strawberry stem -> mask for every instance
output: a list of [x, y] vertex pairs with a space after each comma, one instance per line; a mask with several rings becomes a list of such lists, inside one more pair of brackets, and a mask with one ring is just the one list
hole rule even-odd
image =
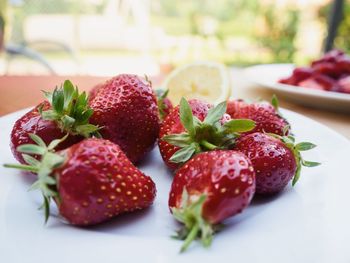
[[204, 140], [200, 142], [200, 145], [204, 147], [206, 148], [204, 149], [211, 150], [217, 149], [217, 146], [208, 142], [209, 141]]
[[171, 208], [174, 218], [185, 225], [177, 232], [177, 236], [174, 237], [185, 241], [181, 248], [180, 253], [184, 252], [189, 246], [194, 239], [199, 238], [201, 242], [204, 247], [208, 247], [211, 243], [214, 230], [212, 225], [204, 219], [202, 214], [203, 206], [207, 198], [207, 194], [203, 194], [199, 196], [189, 196], [186, 189], [184, 189], [182, 195], [181, 199], [181, 203], [179, 207], [175, 207]]
[[[29, 134], [30, 138], [37, 144], [27, 144], [17, 147], [17, 151], [22, 153], [24, 159], [27, 163], [27, 165], [11, 164], [4, 164], [4, 167], [17, 169], [27, 171], [33, 172], [37, 174], [37, 180], [31, 185], [30, 190], [34, 190], [37, 189], [41, 190], [43, 197], [43, 203], [40, 208], [44, 209], [45, 215], [45, 223], [47, 222], [50, 212], [50, 202], [52, 198], [59, 199], [59, 196], [57, 190], [57, 183], [56, 178], [53, 177], [53, 171], [64, 163], [65, 157], [59, 154], [55, 153], [54, 148], [60, 143], [66, 139], [68, 135], [67, 135], [60, 139], [56, 139], [52, 141], [49, 145], [46, 145], [41, 138], [34, 134]], [[42, 155], [41, 156], [40, 162], [33, 157], [26, 154], [26, 153]]]
[[80, 94], [78, 88], [73, 85], [69, 80], [66, 80], [60, 88], [55, 88], [53, 92], [44, 92], [45, 97], [51, 105], [50, 109], [43, 111], [42, 107], [38, 109], [44, 120], [50, 120], [55, 122], [61, 130], [73, 135], [80, 135], [87, 138], [94, 136], [99, 136], [99, 131], [102, 127], [90, 124], [89, 120], [93, 113], [93, 109], [88, 105], [88, 95], [84, 92]]
[[246, 132], [254, 129], [255, 125], [254, 121], [247, 119], [237, 119], [226, 122], [224, 124], [220, 121], [223, 117], [226, 111], [226, 101], [225, 101], [210, 109], [203, 121], [199, 120], [195, 115], [194, 117], [191, 106], [186, 99], [182, 98], [179, 107], [179, 114], [181, 123], [186, 131], [179, 134], [169, 134], [162, 137], [161, 140], [165, 141], [179, 148], [170, 159], [171, 162], [180, 164], [185, 162], [191, 158], [195, 154], [205, 151], [209, 151], [217, 149], [231, 149], [236, 138], [242, 132]]
[[193, 240], [197, 238], [199, 230], [199, 224], [197, 223], [195, 223], [190, 232], [186, 238], [180, 250], [180, 254], [181, 253], [187, 250], [187, 249]]

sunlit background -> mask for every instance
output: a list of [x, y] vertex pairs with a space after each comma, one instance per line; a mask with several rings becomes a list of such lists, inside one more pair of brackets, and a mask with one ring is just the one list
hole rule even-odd
[[[240, 66], [260, 63], [291, 62], [301, 65], [320, 55], [327, 30], [327, 18], [330, 11], [330, 1], [326, 0], [214, 0], [95, 0], [0, 0], [0, 28], [5, 27], [4, 42], [8, 50], [0, 53], [0, 74], [11, 74], [15, 75], [30, 74], [40, 75], [45, 74], [71, 75], [75, 74], [108, 76], [121, 72], [155, 75], [168, 72], [178, 65], [195, 60], [212, 60], [231, 65]], [[340, 25], [334, 47], [350, 52], [350, 16], [347, 16]], [[350, 14], [350, 2], [346, 3], [345, 12]]]

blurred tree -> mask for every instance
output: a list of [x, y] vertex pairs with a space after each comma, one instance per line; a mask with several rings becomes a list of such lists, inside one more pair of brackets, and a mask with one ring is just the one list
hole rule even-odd
[[[334, 47], [342, 50], [350, 54], [350, 3], [349, 1], [345, 1], [344, 5], [343, 18], [342, 22], [340, 24], [338, 29], [336, 39], [335, 37]], [[329, 13], [331, 10], [331, 4], [327, 4], [327, 5], [321, 7], [318, 13], [319, 13], [319, 17], [320, 19], [323, 23], [326, 28], [328, 20]]]
[[263, 47], [268, 49], [271, 53], [275, 62], [292, 62], [296, 51], [295, 43], [299, 21], [299, 11], [296, 9], [285, 9], [281, 10], [276, 8], [274, 5], [267, 5], [265, 6], [261, 6], [260, 11], [262, 25], [260, 23], [258, 26], [258, 31], [256, 35], [256, 39]]

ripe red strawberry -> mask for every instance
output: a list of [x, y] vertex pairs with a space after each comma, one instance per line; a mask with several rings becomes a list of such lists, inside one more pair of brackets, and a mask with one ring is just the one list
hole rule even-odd
[[100, 83], [96, 85], [89, 91], [89, 97], [88, 95], [89, 99], [89, 102], [93, 100], [93, 99], [96, 95], [98, 93], [99, 89], [99, 88], [104, 84]]
[[314, 144], [306, 142], [299, 143], [295, 145], [293, 136], [275, 136], [273, 137], [267, 134], [257, 132], [252, 134], [245, 135], [238, 139], [234, 149], [242, 152], [251, 160], [256, 174], [256, 194], [271, 194], [279, 192], [283, 190], [291, 179], [293, 179], [293, 185], [297, 182], [300, 176], [301, 165], [309, 167], [319, 165], [319, 163], [307, 161], [303, 160], [299, 151], [305, 151], [314, 148]]
[[155, 185], [151, 178], [145, 175], [132, 164], [117, 145], [107, 140], [92, 138], [84, 140], [64, 150], [55, 153], [53, 149], [61, 140], [55, 140], [47, 147], [39, 137], [32, 134], [31, 138], [39, 144], [35, 145], [21, 145], [18, 150], [25, 153], [34, 153], [43, 155], [40, 163], [24, 153], [24, 158], [29, 165], [7, 165], [7, 167], [23, 169], [38, 173], [38, 179], [31, 188], [40, 188], [44, 197], [44, 204], [47, 220], [49, 213], [49, 204], [51, 197], [55, 200], [60, 214], [72, 224], [82, 226], [94, 225], [108, 220], [120, 214], [148, 207], [152, 204], [156, 193]]
[[142, 159], [146, 153], [152, 149], [158, 136], [159, 130], [159, 123], [158, 110], [156, 98], [149, 83], [145, 82], [136, 75], [123, 74], [115, 77], [102, 84], [95, 95], [90, 102], [90, 106], [95, 111], [91, 119], [91, 123], [102, 127], [100, 132], [103, 138], [110, 140], [119, 145], [131, 161], [134, 163]]
[[237, 136], [237, 132], [247, 131], [254, 127], [254, 122], [250, 120], [238, 120], [230, 121], [230, 117], [225, 113], [226, 109], [226, 102], [221, 103], [215, 107], [207, 103], [195, 99], [188, 102], [183, 98], [178, 106], [174, 108], [162, 123], [158, 141], [160, 152], [164, 161], [169, 168], [174, 169], [191, 158], [195, 154], [205, 151], [217, 149], [229, 149], [234, 143], [233, 139]]
[[283, 135], [286, 128], [289, 133], [289, 124], [286, 119], [282, 117], [278, 110], [278, 102], [276, 97], [274, 96], [272, 100], [272, 105], [266, 102], [246, 103], [241, 100], [237, 101], [233, 100], [228, 102], [227, 112], [231, 117], [233, 119], [241, 119], [241, 118], [254, 120], [256, 124], [255, 128], [245, 134], [256, 132], [261, 132], [274, 133], [279, 135]]
[[159, 112], [160, 120], [163, 121], [164, 119], [170, 112], [173, 108], [173, 105], [171, 101], [167, 97], [169, 90], [163, 90], [160, 89], [156, 90], [157, 99]]
[[85, 137], [89, 137], [97, 133], [99, 127], [89, 124], [89, 119], [93, 111], [87, 106], [87, 98], [85, 92], [80, 94], [70, 81], [66, 80], [61, 88], [55, 89], [53, 93], [45, 92], [47, 100], [41, 103], [16, 121], [11, 133], [11, 149], [14, 156], [20, 163], [24, 163], [21, 153], [16, 152], [17, 147], [22, 144], [34, 143], [29, 136], [30, 132], [36, 134], [43, 139], [46, 144], [58, 138], [62, 138], [65, 134], [69, 134], [68, 138], [58, 146], [58, 150], [66, 148], [81, 140]]
[[178, 238], [186, 239], [180, 251], [185, 251], [193, 239], [199, 236], [204, 246], [210, 245], [214, 231], [215, 225], [230, 217], [239, 213], [248, 206], [255, 192], [255, 174], [250, 161], [245, 155], [236, 151], [228, 150], [216, 150], [208, 152], [200, 153], [187, 162], [175, 174], [171, 189], [169, 196], [169, 207], [175, 218], [185, 225], [178, 233]]

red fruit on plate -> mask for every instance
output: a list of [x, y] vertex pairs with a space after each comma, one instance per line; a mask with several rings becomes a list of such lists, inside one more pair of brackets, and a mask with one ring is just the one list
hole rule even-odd
[[300, 87], [301, 87], [317, 90], [325, 90], [325, 88], [317, 81], [313, 78], [309, 78], [307, 79], [302, 81], [297, 85]]
[[[84, 140], [62, 151], [54, 152], [55, 146], [62, 140], [55, 140], [47, 146], [38, 136], [31, 134], [31, 138], [38, 144], [24, 145], [20, 146], [18, 150], [24, 154], [27, 165], [6, 165], [6, 167], [17, 168], [34, 172], [38, 174], [38, 180], [32, 185], [32, 189], [40, 189], [43, 195], [46, 221], [49, 215], [49, 204], [51, 199], [55, 200], [60, 213], [69, 223], [80, 226], [94, 225], [108, 220], [120, 214], [148, 207], [152, 204], [156, 193], [155, 185], [151, 178], [145, 175], [129, 161], [118, 145], [106, 140], [94, 138]], [[26, 154], [42, 154], [41, 163]]]
[[273, 194], [281, 191], [285, 188], [289, 181], [293, 179], [293, 185], [297, 182], [300, 176], [301, 165], [311, 167], [319, 165], [319, 163], [307, 161], [303, 160], [299, 151], [304, 151], [309, 150], [315, 147], [315, 145], [311, 143], [305, 142], [294, 144], [294, 138], [291, 136], [279, 136], [275, 135], [271, 136], [263, 133], [255, 133], [243, 136], [236, 141], [236, 144], [234, 149], [243, 153], [250, 159], [254, 168], [256, 175], [256, 194]]
[[289, 77], [279, 80], [279, 82], [284, 84], [293, 85], [297, 86], [300, 82], [312, 76], [312, 75], [314, 71], [312, 68], [303, 67], [299, 67], [294, 69], [292, 75]]
[[179, 105], [174, 108], [164, 120], [161, 126], [158, 143], [161, 155], [168, 168], [175, 169], [188, 160], [194, 155], [201, 152], [217, 149], [229, 149], [234, 144], [234, 138], [238, 137], [238, 132], [248, 131], [254, 127], [254, 122], [250, 120], [238, 120], [230, 121], [230, 117], [225, 113], [226, 109], [226, 102], [221, 103], [214, 107], [207, 103], [194, 99], [187, 102], [183, 97]]
[[95, 111], [91, 118], [91, 123], [103, 127], [100, 132], [103, 138], [107, 139], [119, 145], [133, 163], [140, 161], [153, 147], [158, 137], [159, 129], [159, 121], [157, 101], [150, 84], [135, 75], [123, 74], [115, 77], [102, 84], [95, 95], [90, 102], [90, 106]]
[[165, 90], [157, 89], [156, 92], [158, 105], [159, 113], [160, 120], [163, 121], [164, 119], [170, 112], [173, 108], [173, 104], [172, 103], [167, 96], [169, 90]]
[[343, 74], [350, 74], [350, 57], [348, 56], [344, 56], [338, 59], [336, 64], [339, 71]]
[[[230, 115], [232, 119], [250, 119], [254, 121], [256, 125], [255, 128], [245, 134], [256, 132], [261, 132], [274, 133], [279, 135], [283, 135], [284, 130], [287, 125], [289, 127], [289, 123], [281, 115], [278, 110], [278, 100], [274, 95], [272, 99], [272, 105], [266, 102], [246, 103], [240, 100], [234, 100], [228, 101], [227, 111], [226, 112]], [[287, 130], [289, 133], [289, 129]]]
[[350, 74], [349, 76], [342, 78], [338, 80], [339, 91], [341, 92], [350, 94]]
[[62, 138], [65, 134], [69, 134], [68, 138], [58, 146], [58, 150], [64, 149], [81, 140], [85, 137], [89, 137], [93, 135], [97, 135], [98, 127], [93, 125], [89, 124], [89, 119], [93, 111], [87, 104], [87, 97], [85, 92], [79, 94], [78, 89], [74, 87], [70, 81], [66, 80], [61, 88], [56, 88], [52, 93], [45, 92], [47, 100], [41, 103], [33, 109], [28, 112], [15, 122], [11, 134], [11, 149], [14, 156], [20, 163], [24, 163], [21, 153], [16, 150], [19, 145], [23, 144], [34, 143], [28, 134], [32, 133], [37, 134], [47, 144], [55, 139]]
[[178, 238], [186, 239], [180, 251], [186, 250], [191, 242], [199, 236], [204, 246], [210, 245], [216, 224], [241, 212], [248, 206], [255, 192], [255, 174], [250, 161], [245, 155], [236, 151], [228, 150], [213, 150], [215, 151], [201, 153], [195, 156], [179, 169], [176, 171], [169, 196], [169, 207], [175, 218], [185, 225], [178, 233]]
[[[330, 91], [338, 91], [339, 89], [339, 87], [336, 81], [332, 78], [325, 75], [317, 74], [315, 74], [309, 79], [300, 83], [299, 82], [299, 86], [315, 89], [319, 89], [318, 85], [319, 86], [321, 86], [323, 90]], [[317, 83], [313, 85], [313, 81]]]
[[324, 62], [322, 63], [318, 63], [314, 65], [313, 66], [314, 74], [321, 75], [325, 75], [334, 79], [337, 79], [342, 73], [334, 62]]
[[313, 67], [318, 64], [327, 63], [334, 63], [339, 59], [345, 55], [343, 51], [338, 50], [334, 49], [335, 50], [332, 50], [323, 55], [321, 58], [312, 62], [311, 65]]

